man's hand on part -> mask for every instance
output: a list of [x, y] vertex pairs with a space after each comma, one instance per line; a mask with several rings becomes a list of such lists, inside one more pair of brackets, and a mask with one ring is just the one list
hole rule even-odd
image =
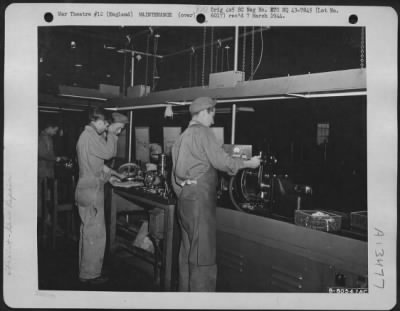
[[121, 173], [117, 173], [117, 177], [121, 180], [123, 180], [129, 175], [125, 172]]
[[68, 157], [64, 156], [57, 156], [56, 158], [56, 162], [65, 161], [69, 160], [68, 159]]
[[128, 175], [127, 172], [120, 173], [116, 172], [118, 171], [112, 170], [111, 174], [116, 177], [120, 179], [120, 180], [124, 180]]
[[249, 160], [245, 161], [245, 166], [249, 168], [256, 168], [260, 166], [260, 156], [254, 156]]

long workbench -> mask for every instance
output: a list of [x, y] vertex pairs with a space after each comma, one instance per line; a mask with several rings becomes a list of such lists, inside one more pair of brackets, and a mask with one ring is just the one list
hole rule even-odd
[[314, 230], [279, 220], [254, 215], [224, 208], [217, 208], [217, 258], [219, 271], [217, 289], [222, 291], [279, 292], [329, 292], [330, 288], [366, 288], [368, 281], [368, 242], [340, 235]]
[[[217, 211], [217, 253], [218, 273], [217, 290], [225, 292], [327, 292], [332, 288], [367, 288], [368, 284], [368, 242], [338, 234], [328, 233], [299, 226], [292, 223], [219, 207]], [[159, 197], [131, 189], [113, 188], [111, 192], [109, 243], [112, 252], [122, 247], [129, 251], [129, 246], [118, 237], [117, 214], [141, 211], [151, 214], [161, 210], [163, 225], [161, 241], [161, 290], [172, 291], [177, 289], [179, 230], [176, 220], [174, 202], [168, 202]]]
[[[152, 195], [133, 188], [128, 189], [112, 187], [110, 197], [109, 224], [108, 237], [109, 249], [111, 253], [115, 252], [122, 249], [142, 258], [146, 259], [149, 263], [154, 265], [154, 271], [160, 270], [159, 283], [161, 290], [167, 291], [171, 291], [175, 290], [177, 281], [177, 261], [178, 237], [177, 239], [178, 227], [175, 217], [175, 205], [172, 201], [164, 199], [157, 195]], [[149, 235], [156, 246], [153, 254], [132, 245], [132, 240], [125, 239], [117, 232], [124, 229], [122, 225], [118, 223], [118, 215], [123, 214], [133, 214], [136, 212], [143, 212], [148, 215], [149, 229]], [[125, 228], [126, 232], [130, 228]]]

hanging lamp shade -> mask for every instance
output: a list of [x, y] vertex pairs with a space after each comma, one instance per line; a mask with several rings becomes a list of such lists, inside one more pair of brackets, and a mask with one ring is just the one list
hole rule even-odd
[[168, 117], [173, 118], [173, 114], [172, 105], [167, 105], [164, 113], [164, 117], [166, 118]]

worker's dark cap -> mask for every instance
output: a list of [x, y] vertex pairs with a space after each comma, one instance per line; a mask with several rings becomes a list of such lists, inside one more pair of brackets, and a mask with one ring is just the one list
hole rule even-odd
[[129, 121], [127, 117], [127, 116], [124, 115], [120, 113], [116, 112], [115, 112], [113, 113], [112, 114], [112, 121], [115, 123], [120, 123], [125, 124], [129, 123]]
[[216, 105], [216, 100], [213, 99], [209, 97], [198, 97], [200, 98], [196, 98], [191, 104], [189, 108], [189, 110], [192, 115], [197, 113], [205, 109], [213, 107]]

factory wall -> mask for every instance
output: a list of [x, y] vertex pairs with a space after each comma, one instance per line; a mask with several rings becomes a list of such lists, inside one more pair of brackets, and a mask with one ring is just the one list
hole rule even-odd
[[[292, 99], [245, 103], [238, 103], [237, 107], [254, 107], [254, 112], [237, 112], [235, 143], [253, 145], [253, 155], [261, 151], [275, 155], [279, 161], [275, 173], [289, 175], [295, 182], [311, 184], [314, 190], [315, 207], [346, 211], [367, 210], [366, 182], [367, 184], [366, 97], [361, 96], [309, 99]], [[191, 119], [186, 107], [174, 108], [174, 117], [164, 118], [164, 108], [134, 110], [133, 126], [145, 126], [150, 128], [150, 142], [163, 145], [163, 127], [169, 126], [186, 128]], [[40, 114], [39, 118], [41, 123], [47, 118], [58, 118], [63, 129], [63, 136], [55, 137], [56, 153], [75, 158], [75, 144], [86, 122], [86, 113], [70, 112], [55, 115]], [[231, 143], [231, 113], [216, 113], [215, 126], [224, 128], [224, 143]], [[317, 123], [329, 123], [329, 135], [327, 144], [317, 145]], [[229, 108], [233, 104], [217, 104], [221, 108]], [[132, 154], [135, 155], [134, 142]]]
[[[295, 182], [312, 184], [313, 188], [316, 207], [344, 211], [367, 210], [366, 185], [367, 181], [366, 156], [366, 98], [361, 96], [345, 97], [310, 99], [291, 99], [276, 101], [253, 102], [247, 104], [241, 103], [236, 106], [254, 107], [254, 112], [237, 112], [235, 143], [240, 144], [249, 144], [253, 146], [253, 155], [261, 151], [275, 155], [278, 160], [277, 173], [288, 174]], [[183, 131], [191, 119], [188, 113], [179, 113], [168, 119], [164, 118], [164, 109], [155, 109], [151, 110], [135, 110], [134, 115], [134, 126], [150, 126], [150, 141], [163, 144], [162, 129], [165, 126], [181, 126]], [[215, 126], [224, 127], [225, 143], [231, 143], [231, 113], [222, 114], [217, 113], [215, 119]], [[329, 135], [327, 144], [317, 145], [317, 123], [329, 123]], [[233, 104], [217, 104], [220, 108], [229, 107]]]

